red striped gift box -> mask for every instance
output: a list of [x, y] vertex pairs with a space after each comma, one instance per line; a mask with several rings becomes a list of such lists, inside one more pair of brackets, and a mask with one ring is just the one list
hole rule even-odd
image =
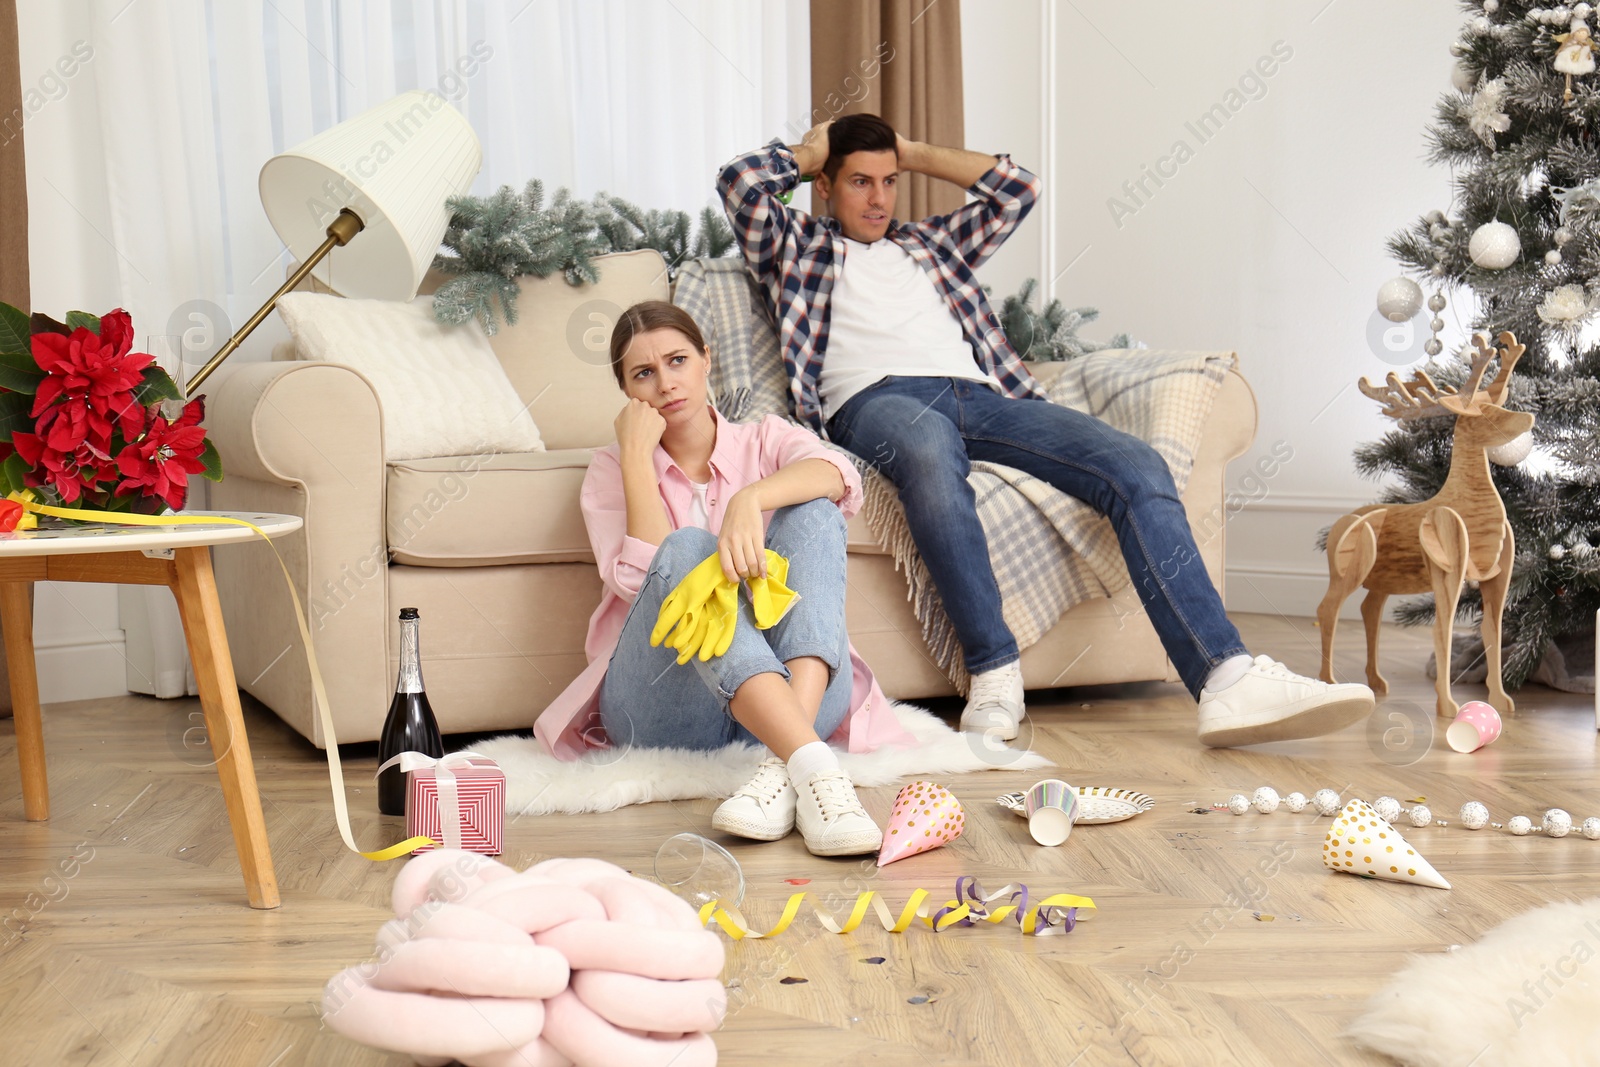
[[[498, 856], [502, 851], [506, 782], [504, 774], [493, 760], [482, 757], [446, 757], [446, 773], [453, 776], [457, 796], [458, 824], [463, 850]], [[439, 801], [438, 767], [428, 767], [407, 773], [406, 832], [408, 836], [426, 835], [442, 847], [445, 843]], [[415, 849], [414, 854], [431, 850], [435, 845]]]

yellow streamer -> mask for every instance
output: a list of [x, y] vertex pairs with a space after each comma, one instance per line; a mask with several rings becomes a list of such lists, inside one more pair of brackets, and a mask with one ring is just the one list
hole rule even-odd
[[27, 511], [49, 516], [78, 520], [89, 520], [136, 526], [231, 525], [249, 528], [264, 540], [277, 558], [295, 610], [296, 620], [304, 645], [313, 691], [313, 698], [326, 740], [326, 750], [337, 825], [346, 846], [363, 857], [375, 861], [387, 861], [403, 856], [421, 847], [437, 844], [431, 837], [417, 836], [376, 851], [362, 851], [355, 843], [350, 823], [336, 735], [324, 683], [316, 657], [305, 612], [286, 565], [271, 538], [256, 525], [246, 520], [227, 516], [148, 515], [57, 507], [19, 500]]
[[[811, 908], [820, 925], [834, 934], [848, 934], [860, 927], [870, 909], [885, 930], [892, 933], [903, 933], [915, 923], [940, 931], [963, 921], [984, 921], [997, 924], [1012, 916], [1017, 907], [1008, 904], [990, 912], [986, 909], [973, 910], [970, 904], [950, 900], [943, 906], [952, 910], [935, 920], [938, 909], [928, 906], [929, 890], [915, 889], [897, 919], [876, 891], [861, 892], [843, 924], [824, 911], [814, 894], [799, 892], [790, 896], [777, 923], [764, 933], [753, 930], [738, 908], [713, 900], [699, 908], [701, 924], [718, 926], [733, 940], [773, 938], [785, 932], [797, 918], [807, 897], [812, 896]], [[1019, 923], [1024, 935], [1034, 935], [1039, 928], [1038, 916], [1041, 909], [1070, 907], [1092, 909], [1096, 907], [1091, 898], [1065, 893], [1050, 896], [1029, 907]], [[1015, 887], [1007, 886], [983, 899], [982, 903], [1010, 894]]]

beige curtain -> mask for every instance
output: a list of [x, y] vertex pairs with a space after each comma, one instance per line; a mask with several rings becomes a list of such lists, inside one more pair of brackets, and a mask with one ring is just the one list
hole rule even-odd
[[[0, 0], [0, 300], [30, 312], [27, 212], [27, 200], [22, 129], [23, 119], [16, 0]], [[0, 653], [0, 718], [11, 714], [11, 698], [4, 656]]]
[[[810, 17], [813, 123], [851, 113], [878, 113], [907, 138], [950, 147], [964, 147], [964, 127], [959, 0], [812, 0]], [[896, 215], [905, 221], [953, 211], [965, 201], [965, 191], [919, 174], [901, 180]]]

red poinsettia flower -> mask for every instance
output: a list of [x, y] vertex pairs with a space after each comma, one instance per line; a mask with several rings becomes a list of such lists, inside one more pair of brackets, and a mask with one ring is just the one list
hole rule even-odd
[[205, 430], [198, 424], [203, 417], [203, 397], [189, 403], [177, 419], [153, 418], [141, 439], [126, 446], [117, 456], [116, 465], [124, 480], [117, 490], [118, 497], [140, 492], [147, 497], [158, 497], [174, 510], [181, 510], [186, 499], [188, 475], [202, 473], [205, 468], [200, 458], [205, 449]]
[[109, 455], [97, 450], [86, 440], [69, 449], [57, 449], [39, 435], [17, 431], [12, 434], [12, 445], [31, 469], [24, 481], [31, 486], [48, 485], [55, 489], [64, 503], [74, 503], [87, 491], [93, 491], [97, 482], [116, 477], [117, 466]]
[[[52, 428], [62, 415], [49, 410], [61, 400], [74, 427], [89, 429], [101, 448], [109, 447], [110, 419], [119, 422], [125, 437], [137, 436], [143, 425], [143, 410], [132, 396], [153, 356], [131, 352], [131, 321], [119, 309], [101, 319], [102, 336], [80, 327], [70, 334], [40, 333], [32, 336], [32, 352], [35, 362], [47, 375], [39, 385], [31, 412], [43, 430]], [[58, 437], [57, 448], [67, 443]]]

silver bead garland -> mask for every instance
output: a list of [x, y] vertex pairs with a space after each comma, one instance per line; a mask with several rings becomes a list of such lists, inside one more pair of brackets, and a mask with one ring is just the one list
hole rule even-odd
[[[1577, 825], [1568, 812], [1560, 808], [1546, 809], [1538, 825], [1525, 815], [1512, 816], [1505, 824], [1492, 821], [1488, 807], [1481, 802], [1472, 799], [1459, 808], [1459, 822], [1466, 829], [1475, 831], [1487, 827], [1506, 830], [1514, 836], [1526, 836], [1538, 831], [1551, 838], [1566, 837], [1575, 831], [1587, 840], [1600, 840], [1600, 816], [1590, 816]], [[1239, 817], [1253, 811], [1271, 815], [1280, 805], [1293, 813], [1299, 813], [1309, 806], [1320, 816], [1334, 816], [1344, 804], [1341, 795], [1331, 788], [1317, 789], [1309, 801], [1303, 793], [1295, 791], [1280, 797], [1273, 787], [1264, 785], [1255, 789], [1252, 795], [1234, 793], [1225, 804], [1213, 804], [1211, 810], [1226, 810]], [[1377, 798], [1371, 805], [1380, 818], [1393, 824], [1404, 814], [1413, 827], [1439, 826], [1449, 827], [1449, 820], [1435, 819], [1429, 806], [1419, 802], [1407, 809], [1396, 798], [1385, 795]]]

